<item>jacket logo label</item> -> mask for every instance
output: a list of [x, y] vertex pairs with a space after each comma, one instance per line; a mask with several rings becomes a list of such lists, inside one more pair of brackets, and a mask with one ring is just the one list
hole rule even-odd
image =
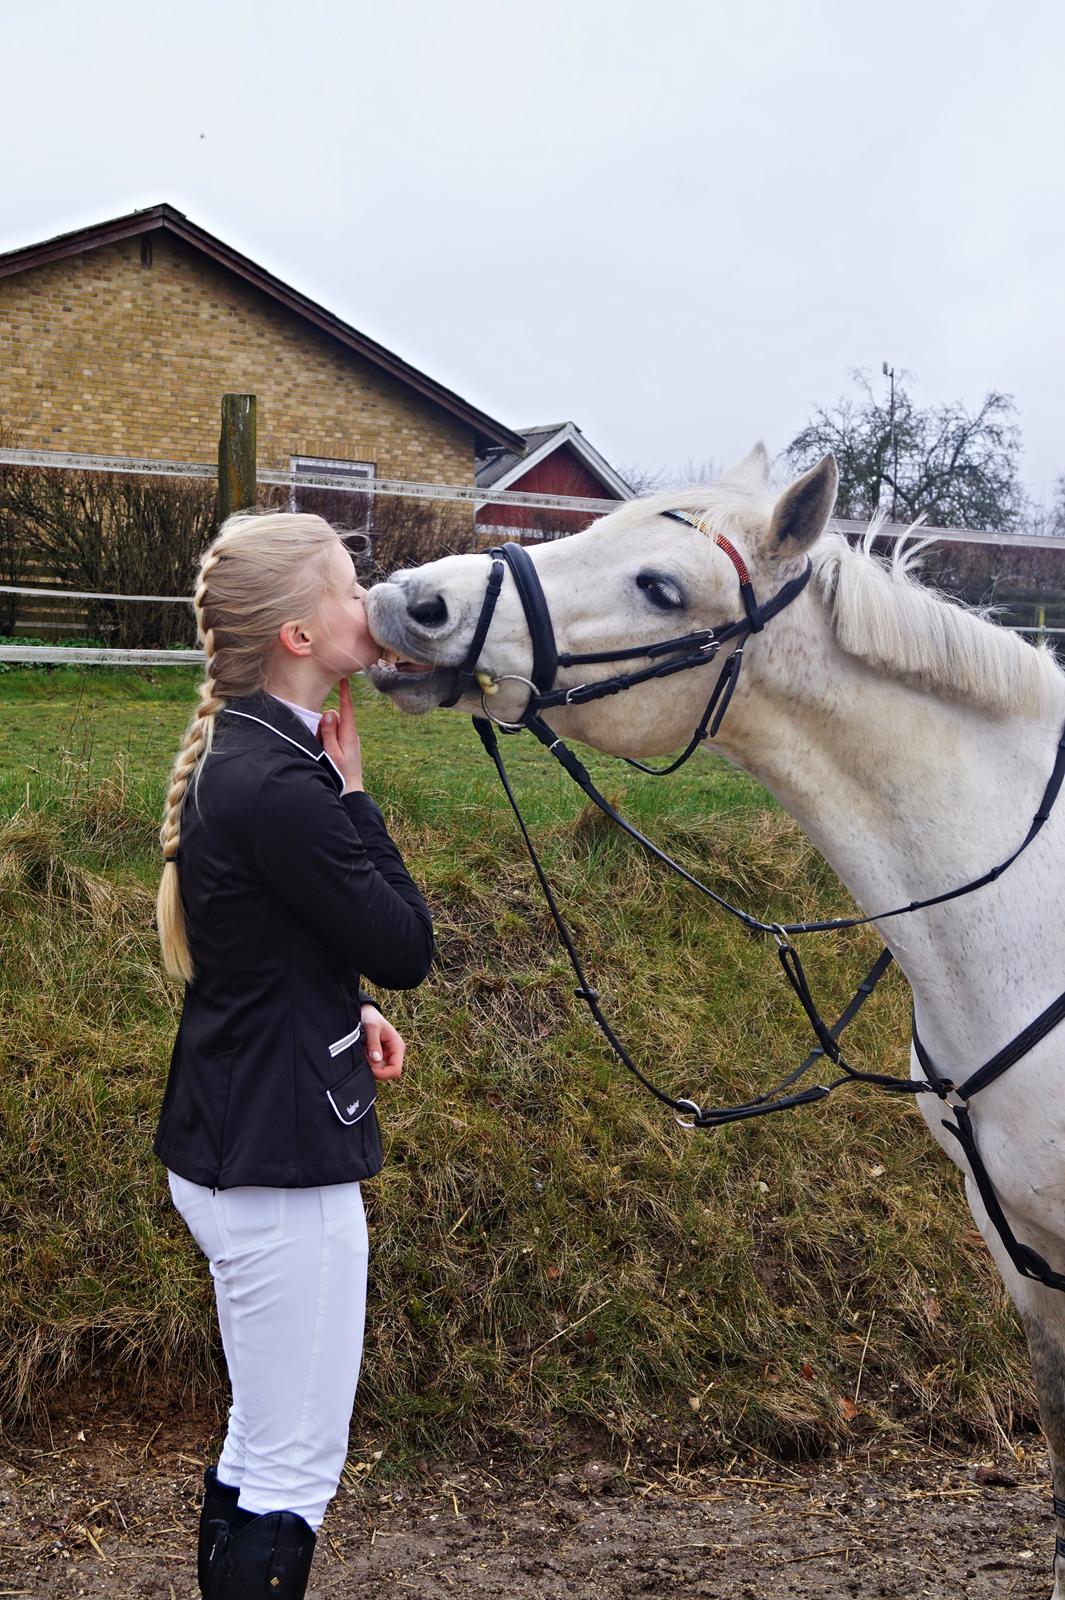
[[346, 1126], [353, 1126], [363, 1119], [373, 1107], [377, 1097], [375, 1092], [364, 1106], [361, 1095], [349, 1102], [346, 1097], [351, 1088], [356, 1087], [352, 1080], [357, 1074], [351, 1074], [348, 1079], [326, 1092], [326, 1097], [336, 1116]]

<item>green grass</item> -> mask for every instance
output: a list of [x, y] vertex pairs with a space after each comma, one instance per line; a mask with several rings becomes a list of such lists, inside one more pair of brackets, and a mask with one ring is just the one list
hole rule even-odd
[[[604, 1429], [623, 1448], [655, 1435], [691, 1454], [754, 1446], [816, 1452], [848, 1440], [982, 1437], [1033, 1415], [1022, 1342], [985, 1250], [973, 1234], [957, 1176], [933, 1146], [912, 1106], [852, 1090], [825, 1106], [711, 1134], [685, 1133], [605, 1055], [563, 961], [503, 797], [469, 724], [448, 716], [409, 721], [365, 690], [358, 699], [367, 777], [435, 911], [440, 960], [424, 988], [386, 1003], [411, 1043], [408, 1074], [382, 1098], [388, 1165], [367, 1191], [373, 1249], [371, 1311], [356, 1427], [398, 1451], [439, 1448], [462, 1439], [554, 1440], [573, 1427]], [[152, 926], [158, 818], [170, 760], [195, 699], [193, 672], [55, 668], [0, 675], [0, 854], [0, 1398], [8, 1420], [32, 1411], [59, 1377], [100, 1374], [176, 1395], [220, 1385], [206, 1269], [171, 1209], [150, 1142], [178, 1013], [178, 991], [160, 972]], [[598, 818], [533, 742], [514, 738], [505, 747], [520, 795], [608, 1010], [658, 1082], [699, 1099], [747, 1098], [806, 1053], [808, 1036], [769, 946], [725, 921]], [[789, 821], [746, 776], [704, 760], [659, 783], [596, 756], [591, 764], [605, 790], [670, 850], [757, 913], [789, 917], [846, 907], [845, 894]], [[852, 1030], [854, 1057], [881, 1070], [905, 1070], [909, 999], [893, 979]], [[874, 938], [864, 932], [807, 942], [803, 956], [826, 1013], [842, 1005], [873, 956]]]

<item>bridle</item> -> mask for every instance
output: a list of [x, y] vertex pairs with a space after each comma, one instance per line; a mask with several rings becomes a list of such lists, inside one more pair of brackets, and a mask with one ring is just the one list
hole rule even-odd
[[[714, 628], [702, 629], [644, 646], [589, 653], [558, 652], [548, 605], [534, 564], [523, 546], [511, 542], [490, 550], [491, 569], [481, 610], [463, 663], [456, 669], [449, 695], [441, 704], [451, 708], [477, 681], [476, 666], [489, 630], [507, 570], [511, 572], [523, 610], [534, 652], [530, 679], [507, 673], [495, 682], [520, 682], [528, 689], [528, 699], [520, 720], [508, 723], [493, 715], [482, 692], [482, 708], [490, 721], [507, 733], [534, 727], [532, 719], [551, 708], [586, 704], [686, 670], [712, 665], [724, 645], [736, 641], [717, 678], [702, 716], [683, 754], [665, 768], [652, 768], [626, 757], [628, 764], [651, 775], [664, 776], [679, 769], [705, 739], [716, 735], [738, 681], [746, 641], [795, 600], [807, 585], [813, 572], [809, 563], [764, 606], [759, 604], [744, 558], [725, 534], [709, 532], [701, 521], [681, 511], [668, 510], [660, 513], [706, 535], [726, 554], [737, 574], [745, 617]], [[619, 662], [646, 657], [651, 664], [634, 671], [566, 688], [554, 688], [558, 669]]]
[[[925, 1078], [900, 1078], [856, 1068], [845, 1060], [838, 1041], [891, 965], [894, 957], [886, 945], [837, 1020], [829, 1026], [817, 1008], [792, 936], [854, 928], [927, 909], [973, 893], [998, 879], [1028, 848], [1046, 823], [1065, 778], [1065, 730], [1059, 741], [1051, 773], [1024, 840], [1006, 859], [965, 885], [873, 915], [786, 923], [767, 923], [731, 903], [683, 867], [622, 816], [598, 790], [584, 765], [542, 718], [543, 711], [592, 702], [676, 673], [714, 664], [725, 644], [735, 645], [722, 664], [699, 722], [681, 756], [658, 769], [631, 759], [628, 764], [654, 776], [676, 772], [706, 738], [717, 735], [738, 681], [746, 643], [800, 595], [812, 577], [810, 561], [766, 603], [759, 603], [744, 558], [728, 538], [682, 510], [659, 512], [707, 536], [729, 559], [738, 575], [744, 617], [644, 646], [589, 653], [558, 652], [546, 596], [527, 550], [511, 542], [489, 550], [491, 565], [485, 596], [469, 647], [442, 705], [450, 706], [479, 683], [482, 713], [472, 721], [502, 783], [561, 942], [577, 979], [576, 991], [618, 1059], [687, 1128], [714, 1128], [818, 1102], [847, 1082], [866, 1082], [896, 1093], [935, 1094], [955, 1118], [942, 1124], [961, 1144], [989, 1216], [1019, 1273], [1065, 1293], [1065, 1278], [1013, 1233], [978, 1150], [969, 1111], [971, 1098], [1024, 1056], [1065, 1018], [1064, 992], [998, 1053], [959, 1083], [939, 1072], [913, 1026], [913, 1042]], [[742, 1104], [713, 1107], [665, 1093], [640, 1069], [604, 1015], [525, 823], [502, 759], [496, 730], [509, 734], [528, 730], [554, 757], [592, 803], [651, 855], [752, 932], [773, 936], [784, 974], [818, 1041], [803, 1061], [770, 1090]], [[504, 674], [490, 681], [476, 669], [508, 571], [514, 580], [533, 646], [531, 675]], [[554, 686], [559, 668], [647, 659], [648, 666], [565, 688]], [[527, 689], [526, 705], [517, 720], [503, 721], [487, 705], [488, 691], [505, 682], [517, 682]], [[828, 1082], [796, 1090], [795, 1085], [825, 1057], [841, 1074]]]

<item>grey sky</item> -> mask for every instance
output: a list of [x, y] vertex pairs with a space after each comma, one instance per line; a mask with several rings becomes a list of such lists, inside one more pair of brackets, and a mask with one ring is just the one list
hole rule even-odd
[[1015, 394], [1025, 437], [1025, 479], [1042, 495], [1065, 468], [1065, 208], [1063, 204], [1065, 9], [1055, 0], [847, 3], [540, 0], [534, 6], [476, 0], [184, 2], [163, 12], [146, 0], [48, 0], [3, 16], [1, 249], [164, 200], [512, 427], [572, 417], [615, 464], [673, 465], [691, 459], [728, 463], [760, 435], [777, 452], [819, 403], [833, 403], [856, 365], [878, 372], [883, 357], [917, 374], [919, 400], [978, 402], [989, 387]]

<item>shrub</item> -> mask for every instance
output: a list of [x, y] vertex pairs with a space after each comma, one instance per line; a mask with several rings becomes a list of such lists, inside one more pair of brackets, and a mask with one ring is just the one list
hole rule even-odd
[[[35, 581], [81, 591], [170, 595], [191, 593], [197, 559], [214, 530], [215, 485], [210, 480], [182, 480], [16, 467], [0, 468], [0, 571], [6, 562], [11, 571], [16, 565], [23, 579], [32, 567]], [[109, 644], [129, 648], [195, 643], [191, 607], [116, 601], [85, 602], [84, 630], [107, 637]], [[13, 631], [14, 607], [4, 613], [3, 630]]]

